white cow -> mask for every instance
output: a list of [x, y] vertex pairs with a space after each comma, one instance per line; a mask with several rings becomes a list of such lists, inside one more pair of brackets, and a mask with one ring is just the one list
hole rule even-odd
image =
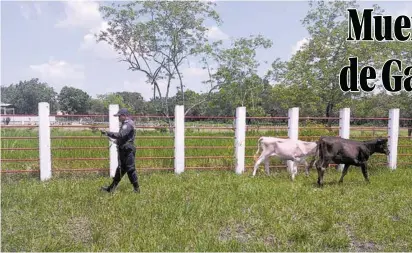
[[[315, 163], [315, 158], [310, 162], [310, 166], [306, 161], [307, 156], [315, 155], [317, 148], [317, 142], [309, 142], [297, 140], [272, 137], [260, 137], [258, 141], [258, 149], [254, 157], [256, 162], [254, 166], [253, 176], [255, 176], [258, 168], [260, 164], [264, 161], [265, 163], [265, 171], [269, 176], [269, 158], [272, 156], [276, 156], [283, 160], [292, 161], [292, 169], [290, 172], [293, 181], [297, 172], [297, 164], [304, 162], [306, 166], [305, 171], [306, 175], [308, 175], [309, 168]], [[259, 152], [262, 148], [262, 152], [259, 158], [256, 160], [257, 155]]]

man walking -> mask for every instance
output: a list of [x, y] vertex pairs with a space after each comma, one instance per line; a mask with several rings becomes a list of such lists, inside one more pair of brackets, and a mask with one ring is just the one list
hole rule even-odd
[[129, 111], [125, 108], [121, 108], [118, 113], [113, 116], [118, 116], [121, 123], [120, 132], [109, 132], [101, 130], [101, 133], [111, 138], [116, 140], [118, 151], [118, 165], [113, 181], [110, 186], [106, 187], [102, 187], [102, 190], [109, 192], [114, 192], [117, 186], [126, 172], [130, 181], [133, 186], [134, 192], [140, 193], [140, 190], [138, 182], [138, 178], [135, 166], [135, 158], [136, 150], [134, 142], [135, 136], [134, 122], [129, 117]]

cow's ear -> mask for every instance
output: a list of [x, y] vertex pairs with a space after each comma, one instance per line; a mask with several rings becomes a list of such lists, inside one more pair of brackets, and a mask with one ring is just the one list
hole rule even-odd
[[385, 143], [389, 140], [386, 138], [380, 138], [379, 137], [378, 142], [383, 143]]

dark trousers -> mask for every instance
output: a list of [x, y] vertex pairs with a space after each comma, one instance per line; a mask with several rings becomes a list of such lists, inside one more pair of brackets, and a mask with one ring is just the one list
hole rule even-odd
[[125, 173], [127, 173], [129, 179], [131, 184], [138, 183], [138, 178], [135, 166], [135, 157], [136, 151], [135, 149], [131, 150], [129, 149], [127, 150], [119, 150], [118, 153], [118, 166], [113, 180], [117, 183], [120, 182]]

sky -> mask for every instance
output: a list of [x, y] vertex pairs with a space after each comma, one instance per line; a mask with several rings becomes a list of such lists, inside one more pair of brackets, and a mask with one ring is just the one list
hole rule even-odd
[[[118, 61], [115, 51], [106, 43], [96, 43], [93, 34], [106, 27], [107, 23], [99, 12], [98, 7], [101, 2], [93, 1], [3, 1], [1, 3], [1, 86], [8, 85], [33, 78], [39, 78], [41, 82], [46, 82], [58, 92], [65, 86], [70, 86], [84, 90], [90, 95], [94, 97], [99, 94], [124, 91], [140, 92], [147, 101], [153, 93], [150, 86], [145, 83], [145, 76], [141, 73], [129, 71], [127, 63]], [[278, 57], [284, 60], [288, 60], [306, 40], [308, 33], [301, 23], [309, 8], [308, 1], [216, 1], [216, 10], [220, 15], [223, 21], [223, 25], [207, 24], [209, 29], [208, 35], [210, 40], [223, 39], [227, 45], [233, 38], [246, 37], [260, 34], [273, 41], [272, 48], [259, 51], [256, 57], [261, 64], [259, 68], [259, 74], [263, 74], [270, 68], [270, 64]], [[207, 72], [201, 68], [200, 64], [193, 60], [185, 63], [182, 67], [186, 88], [199, 92], [207, 92], [207, 87], [201, 82], [207, 78]], [[412, 1], [360, 1], [361, 8], [369, 8], [376, 3], [385, 9], [385, 14], [394, 16], [405, 15], [412, 17]], [[177, 89], [173, 87], [170, 92], [173, 96]], [[165, 87], [164, 83], [160, 84]]]

